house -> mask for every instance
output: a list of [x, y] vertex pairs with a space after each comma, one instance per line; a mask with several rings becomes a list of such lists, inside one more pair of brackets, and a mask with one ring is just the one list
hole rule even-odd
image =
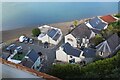
[[85, 57], [83, 61], [85, 62], [85, 64], [89, 63], [95, 60], [96, 56], [96, 50], [91, 48], [84, 48], [83, 51], [83, 55], [81, 55]]
[[75, 47], [79, 47], [83, 46], [88, 47], [89, 39], [90, 39], [95, 36], [95, 33], [91, 30], [84, 24], [82, 24], [78, 25], [75, 29], [73, 29], [71, 33], [65, 36], [65, 43], [69, 42], [67, 43], [71, 44], [71, 46]]
[[27, 67], [30, 68], [37, 70], [39, 70], [40, 69], [41, 59], [40, 55], [37, 53], [32, 49], [33, 50], [28, 51], [27, 55], [25, 57], [20, 64], [22, 64], [22, 65]]
[[107, 15], [100, 17], [102, 20], [108, 23], [116, 22], [118, 19], [115, 17], [111, 15]]
[[120, 38], [116, 33], [114, 34], [106, 40], [103, 42], [96, 46], [97, 51], [97, 55], [102, 56], [100, 57], [104, 58], [114, 55], [116, 52], [120, 47]]
[[107, 23], [102, 20], [98, 17], [95, 17], [93, 18], [87, 22], [84, 23], [89, 27], [89, 28], [99, 30], [106, 29], [108, 25]]
[[64, 44], [60, 47], [58, 48], [60, 49], [56, 50], [56, 60], [59, 61], [71, 63], [74, 63], [81, 62], [84, 57], [82, 57], [83, 51], [82, 51], [78, 49], [73, 47], [72, 47], [68, 42]]
[[38, 40], [42, 41], [42, 43], [48, 42], [49, 43], [56, 45], [61, 41], [62, 37], [62, 31], [60, 29], [56, 28], [46, 25], [39, 27], [40, 31], [41, 29], [41, 33], [38, 37]]

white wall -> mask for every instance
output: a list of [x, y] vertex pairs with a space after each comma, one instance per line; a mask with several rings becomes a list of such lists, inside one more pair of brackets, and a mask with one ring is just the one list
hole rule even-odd
[[68, 58], [67, 60], [68, 57], [66, 53], [60, 49], [61, 50], [57, 50], [56, 53], [56, 60], [66, 62], [68, 62]]
[[[71, 46], [76, 47], [77, 47], [77, 41], [75, 37], [71, 34], [69, 34], [65, 36], [65, 43], [69, 42], [67, 43], [71, 44]], [[68, 40], [68, 39], [72, 39], [73, 41]]]
[[92, 30], [92, 32], [89, 39], [93, 38], [94, 36], [95, 38], [95, 34]]
[[32, 67], [35, 67], [33, 68], [37, 70], [37, 66], [40, 66], [41, 63], [40, 58], [40, 56], [33, 65]]

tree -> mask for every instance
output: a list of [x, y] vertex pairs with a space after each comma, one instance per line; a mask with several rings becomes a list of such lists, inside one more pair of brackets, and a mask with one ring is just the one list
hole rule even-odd
[[93, 44], [94, 42], [95, 47], [97, 45], [105, 39], [99, 34], [98, 34], [93, 38], [91, 40]]
[[120, 13], [118, 14], [116, 14], [115, 17], [120, 18]]
[[40, 29], [36, 28], [35, 27], [32, 31], [32, 33], [34, 37], [38, 37], [40, 35], [38, 34], [42, 34], [41, 33]]
[[78, 21], [76, 19], [73, 23], [74, 26], [76, 27], [78, 25]]

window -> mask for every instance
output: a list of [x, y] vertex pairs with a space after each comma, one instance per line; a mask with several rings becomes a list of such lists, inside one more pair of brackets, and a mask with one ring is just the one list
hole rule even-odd
[[69, 57], [72, 58], [72, 56]]
[[69, 63], [75, 63], [75, 59], [71, 59], [70, 61], [69, 59]]
[[70, 38], [67, 39], [67, 40], [72, 42], [74, 41]]
[[99, 52], [99, 55], [102, 56], [103, 56], [103, 52]]

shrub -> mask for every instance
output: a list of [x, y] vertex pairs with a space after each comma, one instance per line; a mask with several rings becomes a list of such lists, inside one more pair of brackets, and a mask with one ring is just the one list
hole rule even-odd
[[116, 14], [115, 17], [120, 18], [120, 13], [118, 14]]
[[35, 27], [32, 31], [32, 33], [34, 37], [38, 37], [40, 35], [38, 34], [42, 34], [41, 33], [40, 29], [36, 28]]
[[78, 25], [78, 21], [76, 19], [73, 23], [74, 26], [76, 27]]
[[104, 39], [100, 34], [98, 34], [93, 38], [91, 39], [92, 43], [94, 43], [95, 46], [102, 42]]

